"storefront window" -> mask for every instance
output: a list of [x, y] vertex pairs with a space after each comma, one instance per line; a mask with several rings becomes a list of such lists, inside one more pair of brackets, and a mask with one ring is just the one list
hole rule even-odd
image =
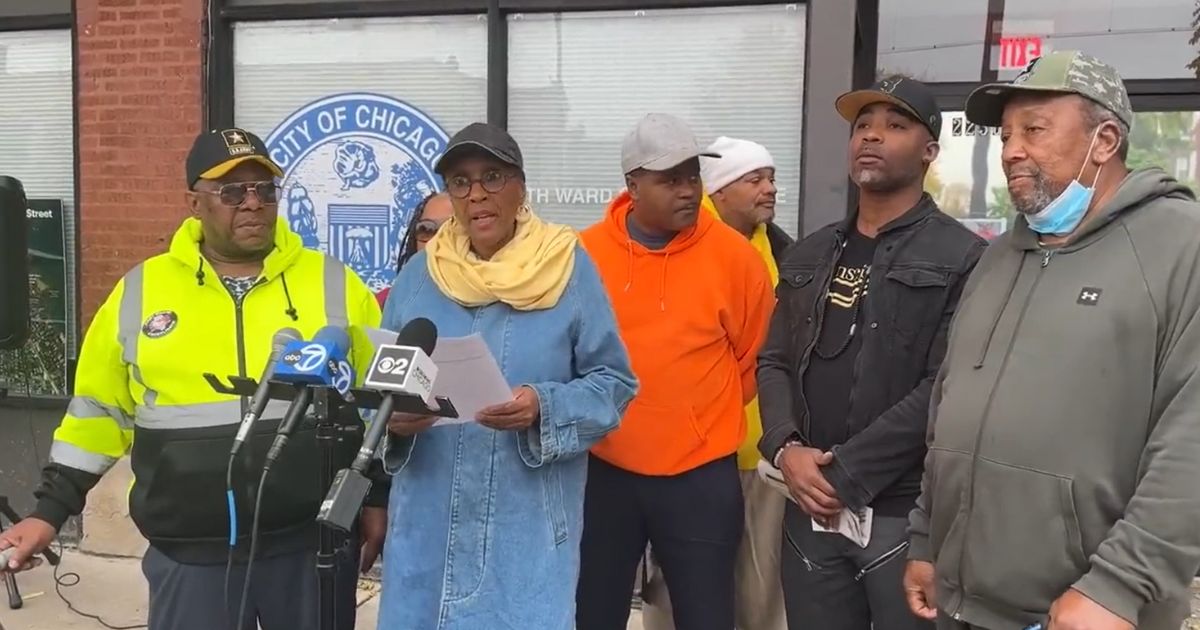
[[[942, 151], [926, 178], [926, 189], [938, 202], [942, 210], [961, 220], [981, 234], [993, 236], [1008, 229], [1015, 215], [1001, 164], [1001, 144], [998, 129], [978, 127], [967, 122], [961, 112], [947, 112], [944, 117], [944, 125], [940, 140]], [[1195, 191], [1200, 180], [1200, 112], [1142, 112], [1136, 114], [1127, 163], [1133, 169], [1149, 166], [1158, 166]]]
[[978, 81], [980, 77], [987, 23], [988, 0], [879, 0], [878, 66], [880, 74], [901, 73], [926, 82], [964, 82]]
[[235, 118], [237, 125], [263, 136], [273, 157], [286, 171], [280, 212], [308, 246], [326, 251], [355, 269], [375, 291], [391, 284], [403, 238], [414, 208], [429, 194], [443, 187], [432, 167], [450, 135], [468, 123], [486, 119], [487, 30], [484, 16], [285, 21], [238, 24], [234, 28]]
[[[1193, 0], [1003, 0], [1003, 20], [995, 31], [998, 38], [992, 45], [989, 69], [998, 72], [1001, 79], [1010, 79], [1034, 57], [1053, 50], [1080, 49], [1116, 66], [1125, 79], [1163, 79], [1200, 77], [1200, 6]], [[978, 81], [982, 77], [984, 44], [990, 0], [881, 0], [880, 7], [879, 66], [883, 72], [901, 72], [926, 81]]]
[[554, 14], [515, 14], [509, 17], [509, 129], [525, 151], [532, 201], [546, 217], [582, 228], [599, 220], [608, 201], [623, 187], [619, 149], [624, 136], [646, 112], [667, 112], [685, 119], [705, 144], [722, 135], [751, 139], [766, 145], [776, 159], [780, 193], [776, 222], [791, 234], [797, 234], [803, 89], [805, 15], [803, 3], [739, 8], [621, 11]]
[[75, 356], [75, 283], [74, 126], [72, 84], [71, 34], [69, 30], [0, 33], [0, 95], [0, 155], [0, 174], [21, 179], [30, 204], [31, 296], [31, 341], [23, 351], [0, 352], [0, 382], [7, 382], [15, 393], [39, 395], [66, 395], [67, 358]]

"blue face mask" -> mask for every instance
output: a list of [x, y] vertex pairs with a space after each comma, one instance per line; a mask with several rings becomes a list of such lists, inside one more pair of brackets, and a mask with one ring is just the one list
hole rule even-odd
[[1096, 129], [1090, 146], [1079, 174], [1058, 197], [1053, 200], [1040, 212], [1025, 216], [1030, 228], [1037, 233], [1047, 235], [1069, 235], [1079, 226], [1090, 207], [1093, 197], [1095, 185], [1103, 166], [1098, 169], [1091, 187], [1085, 187], [1079, 180], [1088, 162], [1100, 129]]

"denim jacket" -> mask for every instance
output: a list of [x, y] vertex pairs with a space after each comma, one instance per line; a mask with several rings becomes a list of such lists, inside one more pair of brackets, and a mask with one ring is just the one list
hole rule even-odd
[[424, 253], [413, 258], [397, 279], [385, 309], [383, 325], [394, 331], [416, 316], [433, 320], [442, 338], [481, 333], [511, 386], [531, 385], [540, 400], [540, 420], [527, 431], [496, 431], [474, 423], [434, 427], [412, 438], [389, 437], [384, 456], [386, 469], [393, 475], [379, 623], [380, 630], [569, 630], [573, 629], [588, 447], [617, 427], [637, 385], [606, 294], [594, 264], [582, 248], [577, 248], [574, 269], [566, 291], [556, 306], [546, 310], [518, 311], [502, 303], [466, 308], [444, 295], [428, 275]]

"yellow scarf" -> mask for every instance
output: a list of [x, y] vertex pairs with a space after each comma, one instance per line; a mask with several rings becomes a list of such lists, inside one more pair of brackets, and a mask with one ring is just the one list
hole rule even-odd
[[500, 301], [518, 310], [528, 311], [552, 308], [561, 298], [573, 270], [575, 250], [578, 238], [574, 230], [567, 226], [545, 223], [526, 205], [518, 210], [516, 231], [513, 239], [486, 261], [472, 253], [466, 229], [455, 217], [450, 218], [426, 245], [427, 267], [432, 278], [443, 293], [463, 306], [476, 307]]

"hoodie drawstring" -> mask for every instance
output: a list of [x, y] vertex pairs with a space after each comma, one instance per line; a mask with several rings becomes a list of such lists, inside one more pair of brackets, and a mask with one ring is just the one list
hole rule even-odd
[[1024, 265], [1024, 256], [1018, 259], [1017, 270], [1013, 273], [1006, 296], [998, 308], [978, 358], [973, 367], [980, 370], [984, 365], [985, 359], [998, 326], [1006, 307], [1014, 292]]
[[660, 281], [660, 310], [665, 313], [665, 289], [667, 274], [667, 265], [669, 261], [670, 252], [666, 252], [664, 256], [661, 276]]
[[[298, 311], [295, 307], [289, 291], [286, 279], [286, 275], [281, 273], [280, 276], [287, 304], [287, 308], [284, 313], [291, 318], [293, 322], [298, 321]], [[198, 268], [195, 274], [198, 286], [204, 286], [206, 275], [204, 269], [204, 257], [200, 255]]]
[[632, 285], [634, 272], [634, 256], [632, 240], [627, 240], [628, 262], [628, 276], [627, 283], [624, 288], [624, 292], [629, 292]]
[[[664, 252], [662, 270], [660, 278], [660, 290], [659, 294], [660, 306], [660, 311], [665, 312], [665, 291], [667, 276], [667, 265], [669, 261], [670, 252]], [[627, 240], [628, 264], [628, 278], [624, 289], [628, 293], [632, 286], [633, 282], [635, 262], [635, 256], [632, 240]]]
[[285, 312], [293, 321], [298, 321], [298, 312], [292, 301], [288, 287], [285, 274], [281, 273], [280, 276], [285, 297], [288, 307]]

